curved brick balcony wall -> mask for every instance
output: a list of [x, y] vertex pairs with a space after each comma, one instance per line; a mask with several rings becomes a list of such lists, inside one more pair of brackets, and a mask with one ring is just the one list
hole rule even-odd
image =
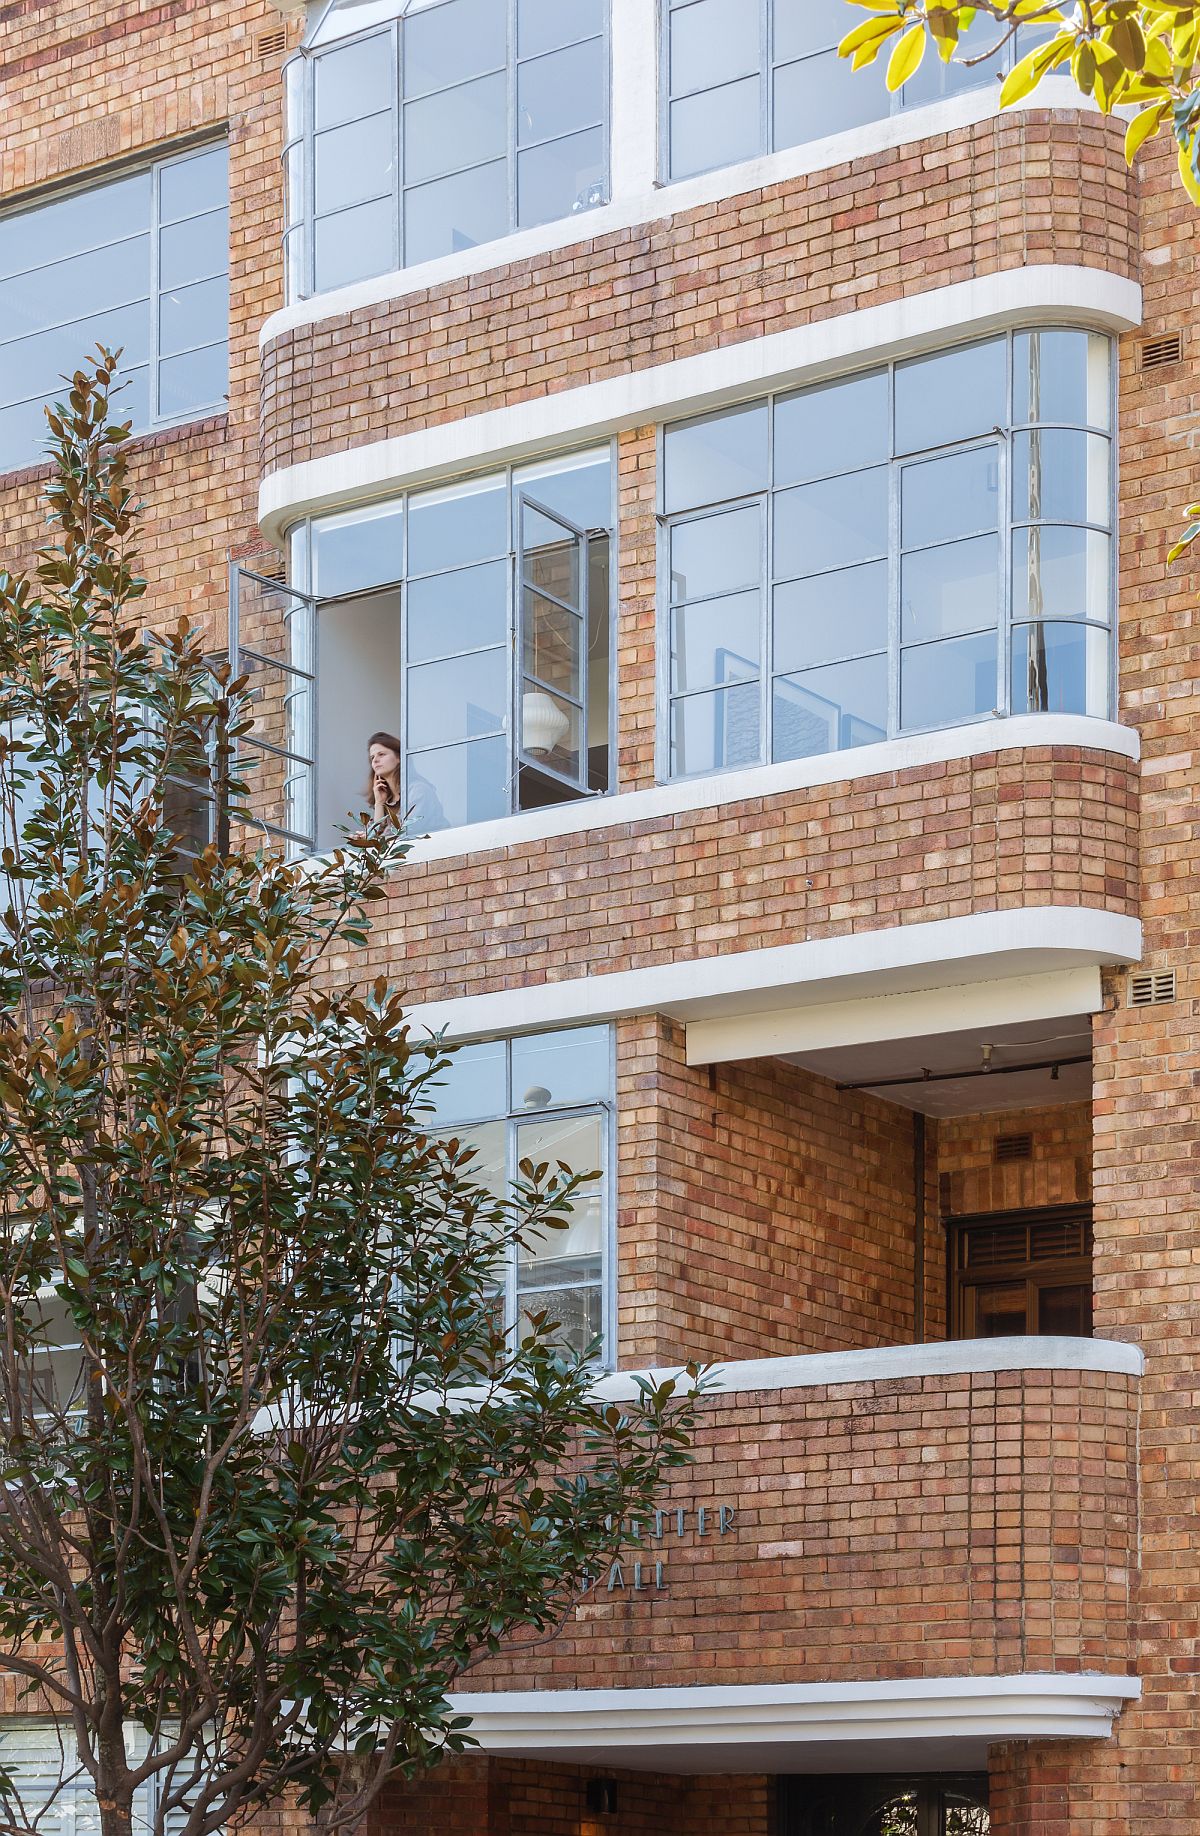
[[267, 344], [262, 357], [262, 466], [266, 473], [334, 451], [511, 404], [933, 288], [1036, 262], [1086, 263], [1132, 279], [1137, 271], [1134, 184], [1124, 165], [1120, 128], [1087, 114], [1036, 112], [999, 118], [656, 221], [283, 333]]
[[336, 959], [330, 973], [389, 974], [401, 982], [411, 1003], [720, 954], [980, 912], [1059, 904], [1133, 914], [1137, 901], [1136, 765], [1122, 757], [1068, 745], [978, 755], [790, 793], [402, 866], [392, 881], [365, 959]]
[[694, 1463], [665, 1492], [662, 1523], [643, 1525], [638, 1545], [582, 1599], [556, 1638], [491, 1660], [470, 1673], [470, 1690], [818, 1682], [1036, 1672], [1124, 1671], [1131, 1659], [1130, 1592], [1135, 1556], [1135, 1378], [1099, 1371], [1003, 1370], [930, 1375], [713, 1397], [703, 1403]]

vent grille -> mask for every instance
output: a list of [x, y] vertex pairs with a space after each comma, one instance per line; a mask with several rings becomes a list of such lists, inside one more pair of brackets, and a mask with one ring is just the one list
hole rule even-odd
[[1128, 999], [1130, 1007], [1144, 1007], [1172, 1002], [1176, 997], [1176, 972], [1174, 968], [1158, 970], [1138, 970], [1130, 974], [1128, 988]]
[[1140, 348], [1141, 361], [1140, 366], [1143, 371], [1154, 369], [1180, 361], [1182, 354], [1182, 336], [1179, 332], [1143, 341]]
[[272, 550], [269, 554], [261, 557], [249, 557], [241, 564], [258, 577], [283, 585], [286, 584], [286, 560], [276, 551]]
[[1032, 1135], [1028, 1133], [1016, 1133], [996, 1136], [993, 1148], [995, 1164], [1029, 1161], [1032, 1157]]
[[270, 30], [259, 35], [256, 42], [256, 51], [260, 59], [267, 59], [282, 54], [286, 48], [287, 36], [285, 28], [281, 27]]

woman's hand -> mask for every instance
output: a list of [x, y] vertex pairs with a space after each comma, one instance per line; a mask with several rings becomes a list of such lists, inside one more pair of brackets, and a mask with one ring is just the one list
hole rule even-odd
[[376, 775], [374, 781], [374, 799], [375, 813], [377, 817], [383, 817], [388, 811], [390, 800], [390, 787], [387, 779], [380, 775]]

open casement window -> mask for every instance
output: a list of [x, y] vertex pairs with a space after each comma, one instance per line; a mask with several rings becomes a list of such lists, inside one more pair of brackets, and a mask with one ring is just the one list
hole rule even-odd
[[521, 769], [580, 794], [588, 789], [588, 558], [586, 533], [527, 495], [518, 499], [518, 645], [521, 662], [518, 715], [519, 755]]
[[953, 1329], [958, 1338], [986, 1338], [1020, 1335], [1092, 1336], [1092, 1227], [1089, 1207], [1066, 1207], [956, 1219], [952, 1228]]
[[234, 566], [231, 571], [229, 638], [233, 678], [245, 677], [251, 704], [252, 730], [238, 740], [235, 773], [247, 782], [246, 808], [253, 827], [295, 857], [315, 849], [315, 611], [312, 599], [251, 570]]

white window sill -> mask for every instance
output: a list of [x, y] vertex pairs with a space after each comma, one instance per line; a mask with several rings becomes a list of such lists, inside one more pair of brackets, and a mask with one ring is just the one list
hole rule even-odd
[[[343, 287], [286, 306], [272, 314], [260, 329], [260, 349], [285, 334], [367, 308], [393, 303], [411, 295], [736, 196], [944, 134], [995, 117], [999, 112], [999, 84], [912, 109], [886, 119], [680, 181], [616, 196], [606, 205], [458, 253]], [[1008, 115], [1047, 108], [1090, 111], [1071, 79], [1047, 78], [1031, 96], [1004, 112]]]

